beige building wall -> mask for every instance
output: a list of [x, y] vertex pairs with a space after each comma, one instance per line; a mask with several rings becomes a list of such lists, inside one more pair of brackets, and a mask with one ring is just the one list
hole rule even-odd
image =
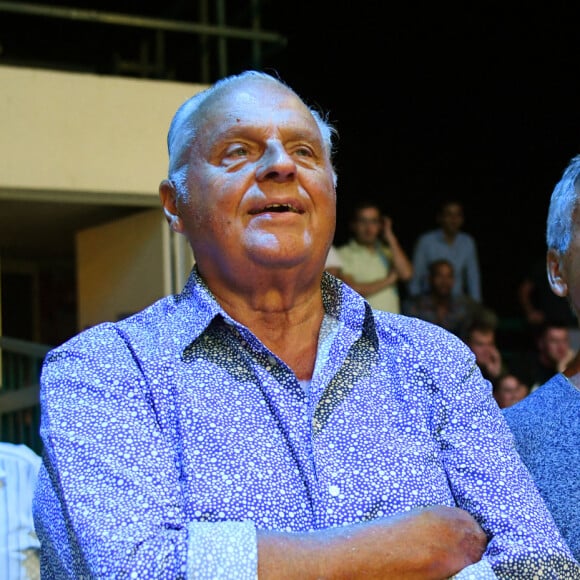
[[[9, 208], [26, 208], [29, 217], [37, 210], [36, 221], [62, 223], [65, 205], [116, 206], [144, 209], [136, 215], [82, 231], [76, 234], [77, 316], [79, 329], [138, 310], [160, 297], [180, 289], [193, 262], [191, 253], [183, 237], [171, 234], [160, 207], [157, 184], [167, 175], [166, 134], [173, 114], [185, 100], [207, 86], [202, 85], [4, 66], [0, 66], [0, 210], [0, 247], [4, 247], [1, 224], [20, 223], [19, 235], [29, 241], [37, 235], [33, 219], [7, 215]], [[52, 241], [46, 235], [34, 241], [40, 249]]]
[[40, 191], [101, 192], [107, 195], [121, 193], [157, 196], [157, 185], [167, 172], [166, 134], [171, 119], [178, 106], [189, 97], [203, 89], [204, 85], [101, 76], [97, 75], [0, 66], [0, 189], [27, 189]]
[[161, 210], [148, 210], [109, 223], [80, 231], [77, 236], [78, 319], [80, 330], [103, 321], [116, 321], [145, 307], [170, 292], [168, 260], [169, 229]]

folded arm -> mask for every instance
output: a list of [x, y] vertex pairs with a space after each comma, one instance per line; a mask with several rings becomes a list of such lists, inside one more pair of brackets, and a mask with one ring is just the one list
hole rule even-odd
[[449, 577], [468, 566], [480, 560], [487, 543], [487, 538], [475, 520], [466, 512], [457, 508], [439, 506], [415, 510], [398, 515], [369, 522], [307, 533], [291, 534], [276, 532], [258, 532], [258, 563], [260, 580], [282, 578], [306, 580], [320, 578], [364, 578], [368, 580], [386, 578], [396, 578], [400, 580], [441, 580]]

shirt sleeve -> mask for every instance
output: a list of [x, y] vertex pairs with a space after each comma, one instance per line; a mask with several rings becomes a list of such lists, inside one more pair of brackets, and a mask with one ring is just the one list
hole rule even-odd
[[458, 573], [452, 576], [450, 580], [494, 580], [498, 578], [487, 560], [482, 560], [465, 568]]
[[49, 354], [44, 363], [41, 379], [41, 434], [44, 445], [43, 467], [34, 502], [35, 522], [41, 543], [41, 567], [45, 578], [255, 578], [257, 567], [255, 530], [251, 522], [200, 523], [188, 515], [180, 484], [179, 453], [158, 420], [150, 390], [137, 358], [121, 335], [110, 327], [90, 333], [90, 339], [79, 337]]
[[188, 580], [230, 580], [234, 578], [241, 580], [255, 580], [257, 576], [257, 543], [255, 526], [250, 522], [221, 522], [217, 523], [193, 522], [189, 524], [190, 530], [188, 546]]
[[457, 505], [473, 515], [488, 535], [489, 542], [483, 559], [489, 563], [498, 578], [514, 580], [541, 577], [549, 569], [551, 578], [570, 579], [580, 578], [580, 569], [560, 534], [530, 475], [516, 451], [513, 438], [499, 408], [491, 395], [491, 386], [482, 377], [474, 363], [470, 371], [462, 377], [459, 364], [449, 378], [449, 388], [440, 389], [440, 401], [434, 406], [439, 441], [448, 478]]

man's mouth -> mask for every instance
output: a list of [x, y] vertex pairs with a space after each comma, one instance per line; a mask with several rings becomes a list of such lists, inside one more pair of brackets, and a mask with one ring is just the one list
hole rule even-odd
[[303, 210], [291, 204], [286, 204], [272, 203], [274, 204], [269, 204], [259, 209], [255, 209], [250, 211], [250, 215], [257, 215], [263, 213], [284, 213], [288, 212], [293, 213], [302, 214]]

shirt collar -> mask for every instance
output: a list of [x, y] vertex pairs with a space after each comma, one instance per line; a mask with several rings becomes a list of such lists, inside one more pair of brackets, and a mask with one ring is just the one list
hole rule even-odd
[[[219, 316], [227, 323], [237, 327], [242, 327], [240, 323], [230, 317], [219, 304], [199, 273], [195, 264], [182, 291], [174, 297], [174, 308], [179, 311], [180, 320], [185, 324], [176, 325], [179, 335], [173, 337], [182, 352], [207, 329], [212, 320]], [[323, 304], [326, 314], [338, 320], [348, 329], [357, 333], [370, 333], [373, 342], [377, 341], [374, 318], [371, 307], [365, 299], [341, 281], [328, 273], [324, 271], [321, 286]]]

